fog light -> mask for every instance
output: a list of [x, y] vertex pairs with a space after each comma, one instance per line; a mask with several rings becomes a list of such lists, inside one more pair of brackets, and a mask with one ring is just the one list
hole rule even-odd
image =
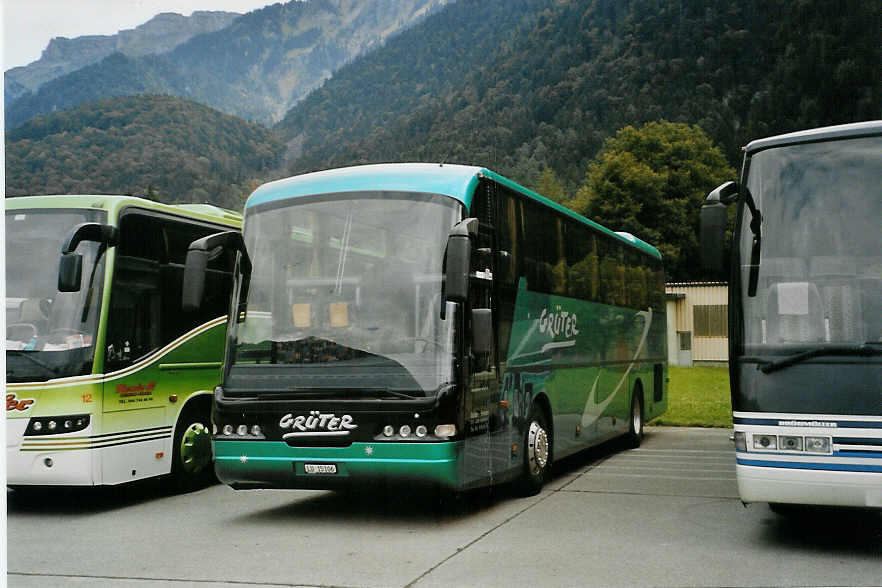
[[755, 449], [777, 449], [777, 440], [776, 436], [768, 435], [753, 435], [753, 444]]
[[54, 463], [54, 461], [52, 460], [53, 459], [48, 457], [44, 459], [44, 465], [48, 468], [49, 468], [53, 467]]
[[394, 434], [394, 429], [395, 428], [390, 425], [388, 425], [384, 427], [383, 432], [384, 436], [389, 437], [393, 436]]
[[421, 438], [426, 436], [428, 431], [427, 430], [426, 426], [422, 425], [420, 425], [416, 428], [415, 432], [417, 436]]
[[434, 436], [441, 438], [447, 438], [452, 437], [456, 435], [456, 426], [453, 424], [443, 424], [435, 427], [434, 432]]
[[223, 434], [228, 436], [233, 434], [234, 430], [232, 425], [228, 424], [223, 426]]
[[247, 425], [242, 424], [237, 427], [237, 433], [239, 436], [243, 436], [247, 435], [248, 431], [248, 429]]
[[734, 442], [736, 451], [747, 451], [746, 433], [738, 431], [734, 433]]
[[251, 434], [254, 436], [260, 436], [262, 431], [259, 425], [253, 425], [251, 428]]
[[805, 451], [816, 453], [830, 453], [831, 441], [830, 437], [805, 437]]
[[802, 437], [790, 436], [781, 436], [778, 441], [779, 446], [782, 450], [793, 451], [802, 451], [803, 447], [803, 441]]
[[399, 433], [401, 437], [408, 437], [411, 433], [411, 427], [408, 425], [402, 425], [399, 430]]

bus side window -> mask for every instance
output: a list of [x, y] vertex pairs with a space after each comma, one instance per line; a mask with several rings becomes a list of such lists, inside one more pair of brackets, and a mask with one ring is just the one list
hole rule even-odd
[[160, 285], [158, 264], [153, 260], [118, 254], [110, 301], [109, 324], [107, 332], [106, 362], [108, 369], [117, 369], [127, 366], [160, 346], [160, 333], [159, 329], [160, 303], [159, 291]]
[[115, 270], [111, 294], [106, 347], [106, 363], [109, 370], [121, 369], [167, 344], [201, 324], [228, 313], [231, 282], [231, 255], [222, 255], [209, 264], [206, 282], [206, 298], [198, 313], [184, 313], [181, 305], [184, 261], [187, 249], [192, 241], [218, 231], [214, 226], [185, 223], [156, 215], [131, 212], [123, 215], [120, 220], [120, 242], [117, 247]]

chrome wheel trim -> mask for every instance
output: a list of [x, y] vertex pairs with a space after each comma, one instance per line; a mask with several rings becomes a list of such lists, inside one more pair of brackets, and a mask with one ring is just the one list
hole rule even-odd
[[197, 422], [192, 424], [184, 431], [179, 448], [180, 462], [182, 468], [185, 472], [193, 474], [200, 472], [210, 465], [212, 456], [211, 447], [211, 436], [208, 429], [201, 423]]
[[537, 475], [547, 466], [549, 450], [547, 433], [537, 421], [532, 421], [528, 433], [528, 437], [527, 458], [531, 475]]
[[632, 403], [632, 427], [635, 435], [639, 436], [642, 432], [642, 408], [641, 403], [639, 397], [635, 397]]

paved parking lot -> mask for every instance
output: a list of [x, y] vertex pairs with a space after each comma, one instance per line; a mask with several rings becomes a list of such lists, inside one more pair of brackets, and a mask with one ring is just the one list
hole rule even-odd
[[471, 586], [700, 586], [882, 585], [882, 526], [876, 513], [831, 511], [793, 520], [775, 516], [763, 504], [744, 508], [736, 496], [732, 447], [726, 430], [652, 428], [640, 449], [625, 451], [610, 444], [558, 463], [553, 480], [539, 496], [521, 499], [505, 488], [474, 493], [459, 502], [447, 503], [406, 490], [348, 494], [318, 491], [235, 491], [219, 485], [186, 495], [169, 494], [154, 483], [103, 492], [63, 492], [28, 500], [7, 492], [9, 586], [161, 586], [210, 588], [252, 586], [452, 587]]

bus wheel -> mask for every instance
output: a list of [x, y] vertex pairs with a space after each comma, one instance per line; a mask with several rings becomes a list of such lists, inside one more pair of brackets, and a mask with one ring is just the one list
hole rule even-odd
[[188, 407], [182, 414], [179, 420], [173, 443], [173, 456], [172, 473], [178, 487], [183, 490], [193, 489], [206, 485], [214, 480], [213, 457], [211, 443], [211, 434], [206, 424], [208, 419], [197, 410]]
[[544, 412], [534, 404], [531, 409], [528, 426], [525, 432], [524, 445], [524, 470], [519, 481], [519, 491], [526, 496], [537, 495], [541, 490], [550, 470], [551, 460], [551, 444], [546, 417]]
[[631, 415], [629, 421], [629, 431], [625, 437], [626, 445], [630, 448], [636, 448], [640, 446], [644, 432], [642, 396], [638, 391], [635, 391], [631, 404]]

